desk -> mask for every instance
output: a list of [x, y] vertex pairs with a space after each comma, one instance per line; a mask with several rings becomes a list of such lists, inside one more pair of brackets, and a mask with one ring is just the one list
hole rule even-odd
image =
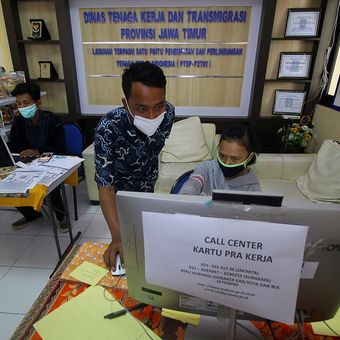
[[[78, 282], [68, 280], [70, 272], [78, 262], [79, 265], [85, 258], [100, 265], [102, 264], [102, 255], [108, 245], [97, 243], [86, 242], [83, 246], [76, 245], [71, 248], [65, 259], [57, 269], [41, 293], [12, 336], [11, 340], [29, 339], [30, 340], [41, 340], [40, 336], [35, 331], [33, 327], [34, 323], [58, 307], [63, 303], [82, 293], [89, 286]], [[149, 307], [138, 313], [133, 314], [152, 328], [162, 339], [177, 340], [184, 340], [186, 325], [178, 321], [173, 320], [161, 316], [158, 307]], [[126, 282], [120, 282], [119, 289], [108, 289], [108, 280], [104, 276], [100, 284], [106, 286], [109, 292], [124, 303], [128, 307], [137, 303], [134, 299], [128, 296]], [[289, 325], [273, 322], [272, 325], [276, 338], [281, 340], [292, 338], [294, 334], [297, 334], [297, 325]], [[266, 322], [258, 321], [253, 321], [254, 326], [261, 332], [263, 339], [272, 340], [273, 338], [270, 328]], [[312, 330], [310, 323], [304, 324], [305, 339], [312, 340], [326, 340], [337, 339], [334, 337], [327, 337], [315, 335]], [[97, 249], [95, 262], [93, 260], [93, 249]]]
[[[70, 251], [64, 260], [55, 272], [31, 308], [13, 334], [11, 340], [29, 339], [30, 340], [42, 340], [33, 327], [34, 323], [58, 307], [63, 303], [82, 293], [89, 286], [82, 283], [63, 279], [64, 273], [71, 263], [79, 261], [78, 256], [81, 247], [76, 244]], [[175, 340], [184, 340], [185, 329], [186, 325], [178, 321], [167, 318], [161, 316], [159, 307], [148, 306], [139, 312], [133, 312], [134, 316], [139, 319], [155, 331], [162, 339]], [[112, 289], [105, 287], [116, 299], [121, 301], [127, 308], [139, 303], [128, 295], [126, 288], [122, 289]], [[87, 242], [88, 247], [99, 245], [101, 250], [98, 250], [96, 257], [101, 260], [103, 253], [108, 245], [98, 244]], [[86, 254], [86, 249], [82, 250], [81, 254]]]
[[[57, 225], [53, 209], [51, 198], [49, 194], [58, 186], [61, 185], [61, 191], [64, 204], [66, 221], [68, 224], [68, 229], [71, 243], [73, 241], [73, 237], [70, 220], [65, 187], [65, 182], [73, 186], [77, 185], [77, 174], [76, 170], [80, 167], [80, 163], [79, 163], [68, 170], [47, 187], [44, 185], [38, 184], [31, 190], [29, 190], [28, 194], [19, 195], [15, 194], [3, 195], [0, 198], [0, 206], [20, 207], [21, 206], [32, 206], [36, 211], [41, 211], [43, 215], [49, 222], [52, 228], [59, 258], [62, 256], [57, 230]], [[42, 206], [44, 199], [46, 199], [47, 207]]]

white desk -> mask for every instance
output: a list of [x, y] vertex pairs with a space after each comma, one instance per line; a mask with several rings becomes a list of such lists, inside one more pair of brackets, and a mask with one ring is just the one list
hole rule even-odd
[[[57, 225], [55, 215], [54, 217], [53, 205], [50, 194], [57, 186], [61, 185], [61, 192], [64, 205], [65, 209], [65, 216], [68, 227], [70, 239], [71, 243], [73, 240], [73, 236], [71, 226], [69, 213], [66, 194], [64, 181], [67, 178], [79, 168], [82, 162], [80, 162], [68, 170], [62, 175], [56, 179], [49, 185], [45, 194], [44, 198], [46, 205], [42, 205], [41, 210], [44, 217], [48, 220], [53, 232], [56, 244], [58, 255], [61, 259], [62, 255], [60, 247], [57, 230]], [[24, 199], [22, 198], [5, 195], [0, 200], [0, 205], [5, 206], [10, 206], [12, 207], [26, 205], [34, 206], [31, 202], [28, 204], [21, 202], [19, 203], [14, 201]], [[41, 205], [39, 203], [38, 207]]]

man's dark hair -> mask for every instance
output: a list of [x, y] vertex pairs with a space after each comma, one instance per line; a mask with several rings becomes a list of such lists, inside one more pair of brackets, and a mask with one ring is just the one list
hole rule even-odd
[[19, 83], [21, 84], [17, 84], [15, 88], [11, 93], [12, 96], [22, 95], [25, 94], [29, 94], [33, 100], [37, 101], [40, 100], [40, 87], [38, 84], [30, 83]]
[[161, 68], [147, 61], [148, 62], [139, 62], [131, 63], [128, 68], [124, 70], [122, 77], [122, 86], [125, 97], [128, 100], [131, 94], [131, 88], [133, 82], [139, 82], [148, 87], [162, 88], [165, 92], [166, 84], [166, 79], [164, 74]]
[[[256, 137], [254, 133], [250, 128], [250, 127], [245, 124], [233, 124], [224, 129], [221, 135], [220, 141], [234, 142], [245, 147], [249, 154], [254, 151], [254, 154], [258, 154], [259, 150], [259, 145]], [[248, 164], [254, 164], [256, 160], [256, 156], [254, 156]]]

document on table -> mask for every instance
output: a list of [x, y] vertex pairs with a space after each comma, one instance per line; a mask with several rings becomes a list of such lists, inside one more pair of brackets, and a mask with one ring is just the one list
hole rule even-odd
[[0, 193], [24, 193], [28, 190], [33, 188], [37, 184], [38, 184], [45, 174], [44, 172], [29, 172], [27, 171], [23, 172], [19, 171], [14, 171], [4, 179], [0, 181]]
[[75, 156], [55, 155], [47, 162], [43, 163], [38, 161], [38, 159], [33, 161], [31, 164], [35, 166], [44, 165], [44, 166], [61, 168], [64, 169], [68, 170], [70, 169], [76, 165], [82, 162], [84, 159]]
[[181, 321], [181, 322], [186, 323], [188, 323], [197, 326], [199, 325], [201, 317], [199, 314], [190, 313], [178, 311], [165, 308], [162, 308], [162, 315], [166, 317]]
[[118, 311], [124, 309], [117, 300], [112, 301], [113, 298], [107, 291], [104, 297], [105, 291], [103, 287], [99, 286], [91, 286], [78, 296], [65, 303], [55, 310], [34, 324], [34, 327], [44, 340], [79, 340], [118, 339], [122, 340], [129, 339], [137, 339], [141, 340], [146, 339], [161, 339], [147, 327], [129, 313], [113, 319], [104, 319], [104, 316], [112, 312]]
[[311, 324], [314, 333], [319, 335], [332, 336], [339, 336], [340, 334], [340, 308], [339, 308], [336, 314], [332, 319], [318, 322], [314, 322]]
[[17, 172], [29, 172], [33, 171], [38, 172], [42, 172], [46, 173], [44, 175], [39, 182], [39, 184], [43, 184], [47, 186], [51, 185], [51, 184], [61, 176], [67, 171], [66, 169], [54, 167], [50, 167], [46, 165], [39, 164], [33, 165], [30, 164], [28, 165], [24, 163], [18, 162], [17, 165], [18, 165], [22, 168], [16, 169]]
[[86, 261], [85, 261], [69, 274], [71, 276], [80, 281], [88, 284], [93, 286], [97, 284], [109, 271], [108, 270], [90, 262]]

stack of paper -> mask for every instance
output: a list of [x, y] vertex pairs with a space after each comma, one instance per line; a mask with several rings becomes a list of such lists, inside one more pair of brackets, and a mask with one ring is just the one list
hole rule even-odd
[[340, 336], [340, 307], [333, 319], [328, 320], [319, 322], [316, 322], [312, 323], [312, 328], [314, 333], [316, 334], [328, 336]]
[[163, 316], [178, 320], [184, 323], [188, 323], [197, 326], [199, 325], [201, 316], [197, 314], [189, 313], [163, 308], [162, 310], [162, 314]]
[[117, 339], [121, 340], [130, 339], [148, 339], [160, 339], [158, 336], [136, 319], [129, 313], [113, 319], [104, 319], [104, 316], [112, 312], [121, 310], [122, 306], [116, 301], [111, 301], [104, 296], [105, 290], [100, 285], [87, 288], [83, 293], [64, 304], [33, 325], [43, 340], [85, 340], [106, 340]]
[[43, 165], [47, 167], [55, 167], [64, 169], [68, 170], [75, 166], [76, 165], [82, 162], [84, 159], [74, 156], [54, 155], [48, 162], [44, 163], [39, 162], [39, 159], [34, 160], [31, 164], [35, 166]]
[[18, 171], [14, 171], [5, 178], [0, 181], [0, 193], [24, 193], [28, 190], [33, 188], [36, 184], [37, 185], [44, 176], [44, 172], [36, 172], [28, 171], [22, 172]]

